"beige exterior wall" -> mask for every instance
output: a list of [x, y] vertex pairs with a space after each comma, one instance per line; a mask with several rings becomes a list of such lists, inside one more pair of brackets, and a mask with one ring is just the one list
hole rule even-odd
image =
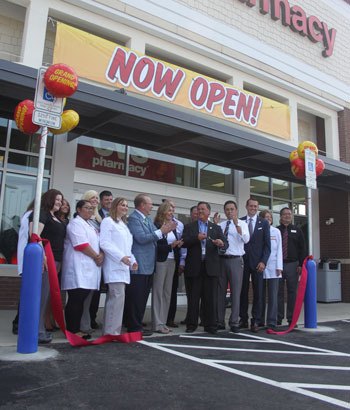
[[0, 14], [0, 58], [10, 61], [16, 62], [20, 62], [21, 46], [22, 42], [23, 28], [23, 22], [8, 17]]
[[193, 9], [222, 23], [236, 28], [253, 37], [307, 63], [323, 72], [333, 76], [350, 85], [350, 70], [344, 70], [344, 61], [350, 62], [349, 35], [350, 18], [333, 9], [331, 0], [327, 4], [322, 1], [309, 0], [289, 1], [290, 6], [297, 5], [303, 8], [307, 16], [314, 15], [327, 24], [329, 29], [334, 27], [337, 31], [333, 55], [328, 58], [322, 56], [323, 45], [319, 43], [314, 44], [307, 38], [295, 33], [288, 27], [283, 26], [280, 21], [273, 21], [269, 14], [263, 16], [259, 11], [258, 5], [251, 8], [237, 0], [174, 0], [179, 3]]

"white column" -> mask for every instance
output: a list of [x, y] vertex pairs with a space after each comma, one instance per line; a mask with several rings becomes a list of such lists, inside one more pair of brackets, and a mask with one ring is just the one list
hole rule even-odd
[[42, 64], [46, 33], [47, 21], [49, 8], [46, 0], [32, 0], [27, 8], [26, 13], [24, 28], [22, 42], [21, 57], [21, 61], [24, 65], [36, 68], [40, 67]]
[[291, 97], [289, 101], [290, 117], [290, 129], [291, 135], [290, 144], [296, 146], [298, 146], [299, 142], [298, 121], [298, 107], [295, 98]]
[[52, 180], [52, 188], [60, 190], [64, 195], [70, 204], [73, 212], [75, 207], [74, 186], [75, 165], [78, 139], [68, 142], [67, 141], [67, 134], [54, 136], [55, 139], [53, 153]]
[[339, 134], [337, 114], [336, 112], [333, 116], [327, 117], [325, 119], [325, 132], [326, 148], [326, 152], [327, 156], [338, 161], [340, 156], [339, 147]]

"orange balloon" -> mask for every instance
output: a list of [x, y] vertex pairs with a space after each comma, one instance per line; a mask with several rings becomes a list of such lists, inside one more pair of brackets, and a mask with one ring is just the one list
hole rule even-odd
[[38, 131], [40, 127], [32, 122], [32, 116], [34, 108], [34, 102], [28, 99], [22, 101], [16, 106], [14, 114], [14, 118], [17, 126], [20, 131], [26, 134], [32, 134]]
[[68, 97], [72, 95], [77, 89], [78, 85], [78, 76], [73, 68], [65, 64], [54, 64], [49, 67], [46, 71], [44, 77], [44, 82], [46, 87], [50, 94], [56, 97]]

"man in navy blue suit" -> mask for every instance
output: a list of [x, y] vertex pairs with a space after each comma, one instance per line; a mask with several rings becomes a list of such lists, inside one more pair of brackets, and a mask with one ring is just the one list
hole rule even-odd
[[270, 232], [270, 228], [267, 220], [260, 218], [257, 214], [259, 208], [259, 204], [257, 200], [253, 198], [249, 198], [246, 203], [247, 215], [241, 219], [246, 221], [250, 235], [250, 240], [245, 246], [243, 281], [240, 300], [240, 328], [248, 328], [248, 304], [249, 282], [251, 276], [253, 291], [253, 305], [251, 313], [251, 330], [256, 333], [260, 325], [264, 324], [262, 316], [264, 300], [263, 299], [264, 292], [263, 291], [263, 272], [271, 252]]

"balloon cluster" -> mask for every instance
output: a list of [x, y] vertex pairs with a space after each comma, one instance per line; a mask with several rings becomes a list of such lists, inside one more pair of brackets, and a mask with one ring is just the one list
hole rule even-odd
[[[54, 64], [47, 69], [43, 79], [46, 89], [53, 97], [64, 98], [71, 96], [77, 90], [78, 84], [78, 77], [73, 68], [72, 68], [65, 64]], [[15, 107], [14, 118], [17, 126], [20, 131], [27, 134], [32, 134], [38, 131], [40, 127], [32, 122], [32, 116], [35, 108], [32, 100], [27, 99], [21, 102]], [[75, 128], [79, 122], [79, 114], [73, 110], [65, 110], [61, 115], [61, 125], [60, 129], [48, 129], [54, 134], [60, 134], [68, 132]]]
[[291, 170], [293, 174], [296, 178], [301, 179], [305, 178], [305, 149], [309, 149], [315, 153], [316, 159], [315, 172], [316, 170], [316, 177], [322, 174], [325, 168], [325, 164], [323, 160], [317, 158], [318, 150], [317, 145], [310, 141], [304, 141], [299, 144], [297, 149], [292, 151], [289, 157], [291, 165]]

